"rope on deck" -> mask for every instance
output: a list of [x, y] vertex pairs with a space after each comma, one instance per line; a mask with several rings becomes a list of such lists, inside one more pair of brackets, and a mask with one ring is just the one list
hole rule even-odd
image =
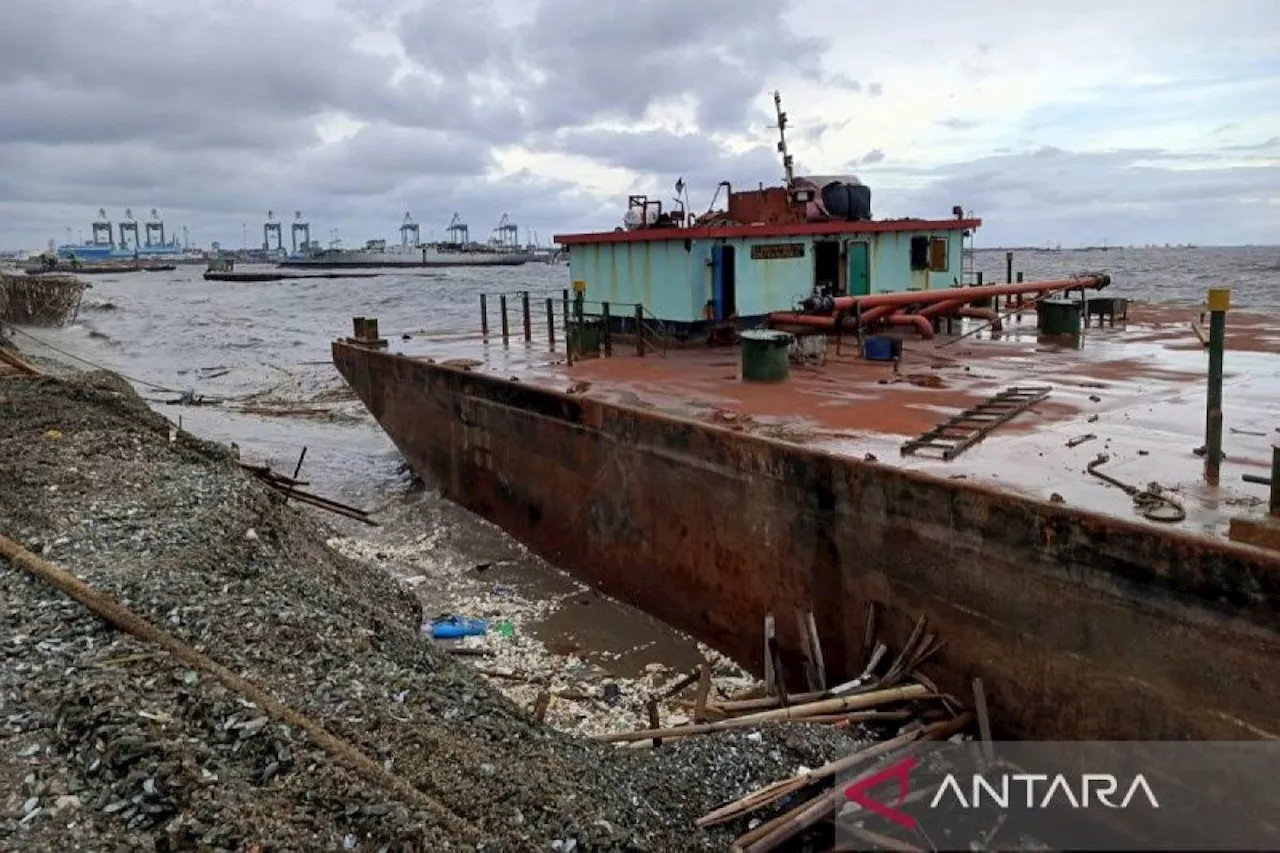
[[1101, 472], [1096, 469], [1111, 458], [1105, 454], [1100, 454], [1086, 467], [1088, 473], [1123, 491], [1131, 497], [1139, 513], [1149, 520], [1166, 523], [1177, 523], [1186, 519], [1186, 509], [1179, 503], [1165, 494], [1158, 483], [1150, 483], [1146, 489], [1140, 489]]

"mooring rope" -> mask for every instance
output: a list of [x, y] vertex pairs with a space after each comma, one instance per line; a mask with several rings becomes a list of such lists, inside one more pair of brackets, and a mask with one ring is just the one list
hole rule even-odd
[[123, 631], [165, 650], [178, 660], [215, 678], [230, 690], [240, 694], [285, 724], [304, 730], [313, 742], [361, 777], [396, 794], [405, 800], [433, 814], [447, 830], [473, 842], [483, 840], [479, 829], [403, 778], [391, 773], [352, 744], [328, 732], [322, 725], [283, 703], [262, 689], [142, 618], [109, 596], [93, 588], [73, 575], [48, 563], [0, 533], [0, 555], [13, 564], [57, 587], [96, 615]]
[[10, 330], [22, 335], [40, 345], [97, 370], [112, 372], [133, 383], [168, 393], [185, 394], [184, 391], [163, 386], [133, 377], [83, 358], [60, 348], [41, 339], [19, 328], [10, 326]]
[[[1168, 523], [1176, 523], [1186, 519], [1186, 509], [1179, 503], [1161, 492], [1159, 484], [1153, 482], [1144, 490], [1127, 484], [1096, 469], [1110, 460], [1107, 454], [1099, 454], [1087, 467], [1087, 472], [1109, 484], [1120, 489], [1130, 496], [1139, 512], [1146, 518], [1153, 521]], [[1172, 512], [1161, 513], [1161, 507], [1168, 507]]]

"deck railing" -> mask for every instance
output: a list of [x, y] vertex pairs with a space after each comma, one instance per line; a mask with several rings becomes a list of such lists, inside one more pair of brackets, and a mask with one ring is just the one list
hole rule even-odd
[[652, 352], [666, 355], [671, 339], [665, 323], [640, 303], [620, 304], [579, 298], [566, 288], [558, 297], [532, 294], [527, 290], [480, 295], [481, 332], [486, 339], [497, 335], [505, 347], [515, 339], [528, 343], [544, 340], [551, 352], [564, 351], [570, 363], [579, 358], [612, 357], [616, 346], [642, 357]]

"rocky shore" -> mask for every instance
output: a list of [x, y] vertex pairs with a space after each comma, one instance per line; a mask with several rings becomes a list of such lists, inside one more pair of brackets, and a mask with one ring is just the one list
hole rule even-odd
[[325, 544], [335, 533], [239, 469], [229, 451], [173, 429], [114, 374], [95, 373], [56, 379], [0, 379], [0, 533], [93, 586], [316, 722], [440, 804], [474, 832], [470, 838], [343, 764], [305, 735], [212, 678], [98, 618], [58, 589], [0, 558], [0, 847], [30, 851], [103, 850], [478, 850], [723, 850], [746, 826], [737, 822], [708, 832], [695, 828], [696, 817], [757, 787], [852, 751], [855, 739], [829, 727], [800, 725], [686, 738], [644, 750], [602, 746], [543, 725], [489, 684], [475, 668], [443, 653], [420, 633], [424, 607], [409, 588], [371, 561], [350, 559]]

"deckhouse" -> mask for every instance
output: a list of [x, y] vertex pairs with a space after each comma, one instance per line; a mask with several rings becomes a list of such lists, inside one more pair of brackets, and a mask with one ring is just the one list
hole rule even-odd
[[[817, 291], [837, 295], [863, 295], [956, 286], [961, 283], [963, 241], [981, 221], [969, 218], [788, 222], [737, 224], [734, 208], [755, 203], [764, 194], [756, 192], [731, 195], [728, 216], [732, 224], [639, 227], [629, 230], [556, 236], [556, 241], [568, 250], [571, 280], [585, 283], [587, 299], [621, 305], [638, 303], [667, 324], [696, 326], [737, 317], [741, 326], [755, 325], [772, 312], [787, 310], [799, 300]], [[653, 204], [641, 196], [632, 201], [644, 205]]]
[[736, 192], [727, 183], [727, 209], [690, 219], [683, 197], [674, 211], [664, 212], [661, 201], [638, 195], [630, 196], [622, 227], [606, 232], [557, 235], [554, 240], [568, 251], [570, 279], [585, 288], [585, 299], [621, 306], [639, 304], [670, 328], [693, 330], [734, 319], [741, 328], [762, 324], [769, 313], [787, 310], [812, 293], [856, 296], [967, 285], [962, 276], [965, 239], [982, 223], [956, 207], [949, 218], [876, 220], [871, 215], [870, 189], [853, 177], [794, 177], [785, 141], [786, 116], [776, 95], [786, 185]]

